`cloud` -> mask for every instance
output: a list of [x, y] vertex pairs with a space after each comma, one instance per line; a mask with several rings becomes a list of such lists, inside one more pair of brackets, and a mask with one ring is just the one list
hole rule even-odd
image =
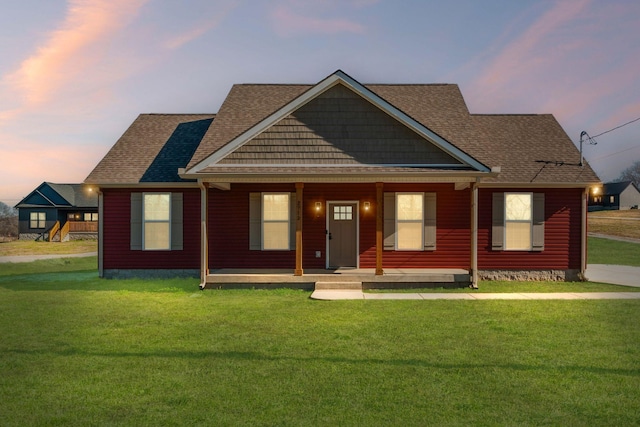
[[[362, 24], [348, 19], [338, 18], [323, 18], [307, 16], [307, 13], [294, 12], [291, 7], [280, 4], [273, 9], [270, 15], [273, 27], [278, 35], [283, 36], [289, 36], [311, 34], [328, 34], [349, 33], [362, 34], [365, 32], [365, 28]], [[304, 4], [298, 4], [298, 9], [304, 8]], [[359, 7], [368, 5], [370, 3], [362, 5], [355, 5]]]
[[47, 102], [55, 96], [56, 92], [82, 78], [91, 80], [92, 76], [86, 70], [100, 61], [100, 44], [106, 41], [121, 28], [131, 21], [138, 11], [147, 0], [69, 0], [65, 19], [58, 29], [51, 33], [37, 51], [22, 62], [18, 69], [5, 77], [2, 82], [5, 90], [20, 94], [23, 102], [27, 106], [37, 106]]
[[[569, 37], [565, 38], [559, 33], [582, 13], [589, 4], [589, 0], [578, 0], [576, 1], [559, 1], [520, 35], [513, 38], [495, 55], [491, 57], [473, 82], [470, 92], [480, 107], [492, 109], [496, 102], [504, 102], [506, 98], [515, 97], [525, 93], [529, 94], [533, 82], [538, 82], [544, 74], [544, 79], [548, 79], [551, 69], [557, 71], [556, 65], [562, 61], [570, 53], [583, 48], [582, 44], [587, 41]], [[553, 84], [553, 80], [547, 80], [545, 84]]]
[[227, 17], [230, 12], [238, 6], [239, 2], [234, 0], [229, 2], [224, 3], [221, 5], [217, 4], [215, 8], [217, 12], [214, 16], [190, 29], [180, 34], [169, 39], [164, 45], [169, 49], [177, 49], [190, 42], [201, 37], [202, 36], [219, 25], [222, 20]]

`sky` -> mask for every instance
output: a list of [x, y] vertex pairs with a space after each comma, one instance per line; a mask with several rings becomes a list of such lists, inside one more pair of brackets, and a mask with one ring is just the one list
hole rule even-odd
[[[340, 68], [361, 83], [458, 83], [471, 113], [552, 113], [577, 145], [582, 131], [594, 136], [640, 117], [640, 0], [450, 0], [446, 1], [401, 0], [22, 0], [5, 4], [0, 19], [0, 200], [13, 206], [43, 182], [76, 183], [83, 180], [140, 113], [215, 113], [234, 83], [316, 83]], [[640, 120], [595, 138], [597, 145], [584, 144], [584, 156], [605, 183], [618, 177], [623, 170], [640, 159]]]

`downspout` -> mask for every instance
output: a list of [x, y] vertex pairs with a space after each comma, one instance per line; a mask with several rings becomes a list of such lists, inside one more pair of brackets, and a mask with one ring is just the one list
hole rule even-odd
[[103, 229], [104, 225], [104, 210], [103, 193], [98, 187], [97, 191], [98, 197], [98, 267], [99, 277], [102, 278], [104, 277], [104, 233]]
[[208, 274], [208, 234], [207, 230], [208, 214], [208, 183], [198, 182], [201, 190], [201, 260], [200, 264], [201, 276], [201, 282], [199, 286], [201, 290], [204, 290], [206, 286], [206, 282]]
[[581, 253], [580, 274], [579, 276], [581, 280], [586, 280], [587, 256], [587, 206], [588, 194], [589, 188], [587, 187], [583, 190], [582, 203], [581, 245]]
[[471, 286], [474, 290], [478, 288], [478, 191], [477, 182], [473, 182], [471, 192], [472, 198], [471, 215]]

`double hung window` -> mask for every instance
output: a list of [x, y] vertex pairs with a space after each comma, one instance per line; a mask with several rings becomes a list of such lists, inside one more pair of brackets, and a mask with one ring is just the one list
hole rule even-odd
[[262, 198], [262, 250], [289, 250], [290, 242], [289, 234], [290, 226], [290, 216], [289, 193], [263, 193]]

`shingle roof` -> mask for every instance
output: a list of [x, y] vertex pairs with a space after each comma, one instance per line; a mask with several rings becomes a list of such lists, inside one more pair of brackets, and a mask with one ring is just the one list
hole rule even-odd
[[[361, 85], [484, 166], [501, 168], [500, 175], [482, 182], [506, 183], [577, 184], [600, 182], [589, 165], [579, 166], [580, 155], [576, 147], [552, 115], [488, 115], [470, 114], [458, 86], [453, 84], [400, 85], [373, 84]], [[192, 168], [228, 144], [258, 123], [312, 89], [315, 85], [283, 85], [242, 84], [233, 86], [212, 123], [213, 115], [140, 115], [89, 176], [86, 182], [111, 183], [165, 182], [178, 180], [177, 167]], [[236, 148], [237, 153], [220, 162], [201, 169], [197, 174], [293, 174], [302, 172], [294, 166], [265, 160], [261, 169], [260, 158], [267, 159], [264, 148], [258, 146], [274, 139], [273, 125], [261, 133], [262, 143], [255, 139]], [[271, 159], [303, 155], [313, 151], [306, 147], [291, 148], [279, 142], [270, 146], [270, 150], [298, 150], [292, 154], [281, 153]], [[336, 163], [344, 163], [355, 150], [348, 142], [339, 147], [343, 152], [331, 151]], [[190, 138], [175, 131], [180, 124], [201, 122]], [[350, 173], [359, 173], [365, 170], [369, 157], [361, 155]], [[327, 172], [322, 160], [319, 165], [303, 168], [306, 174], [323, 174]], [[279, 120], [294, 120], [281, 125], [298, 132], [295, 113]], [[407, 171], [390, 168], [371, 168], [371, 172], [377, 171], [382, 175]], [[326, 135], [336, 138], [336, 132], [315, 136], [313, 142], [326, 144]], [[246, 167], [229, 167], [228, 163], [244, 163]], [[447, 173], [447, 169], [435, 168], [429, 171]], [[177, 147], [180, 153], [178, 161], [173, 154]], [[187, 156], [190, 148], [194, 149], [190, 162]], [[342, 166], [336, 173], [348, 173]], [[305, 158], [301, 163], [315, 163]]]
[[215, 116], [214, 114], [141, 114], [125, 132], [107, 154], [85, 180], [86, 183], [105, 184], [134, 184], [142, 182], [178, 182], [182, 180], [177, 173], [179, 168], [185, 167], [200, 143], [202, 138]]
[[[625, 191], [629, 185], [633, 185], [635, 187], [634, 183], [630, 181], [625, 181], [621, 182], [617, 182], [605, 183], [603, 186], [603, 195], [605, 196], [614, 195], [618, 195]], [[636, 189], [637, 191], [637, 186]]]
[[64, 184], [44, 182], [34, 190], [15, 206], [17, 208], [22, 208], [40, 206], [68, 207], [89, 208], [98, 208], [98, 202], [97, 194], [88, 190], [85, 184]]

